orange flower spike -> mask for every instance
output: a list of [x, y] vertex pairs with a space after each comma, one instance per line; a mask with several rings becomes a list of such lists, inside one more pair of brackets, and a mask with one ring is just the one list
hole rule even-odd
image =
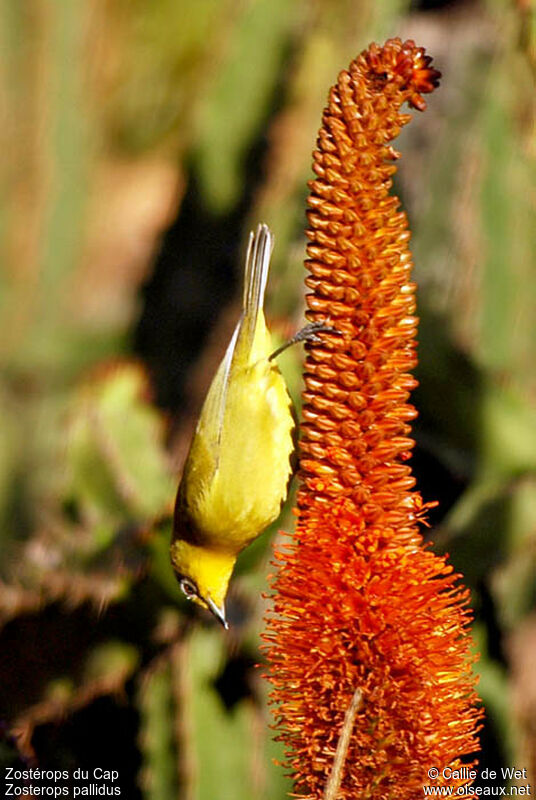
[[[437, 87], [439, 73], [430, 67], [431, 59], [411, 41], [390, 40], [382, 47], [373, 44], [339, 75], [324, 112], [313, 165], [317, 177], [309, 183], [308, 319], [332, 326], [339, 333], [321, 332], [322, 342], [307, 345], [296, 536], [278, 552], [279, 572], [273, 581], [274, 603], [265, 635], [277, 726], [300, 797], [316, 800], [332, 795], [350, 800], [412, 800], [422, 794], [429, 768], [459, 767], [461, 757], [476, 751], [479, 719], [470, 652], [468, 594], [444, 559], [425, 549], [418, 527], [429, 504], [423, 504], [407, 461], [413, 445], [410, 423], [417, 413], [406, 401], [416, 382], [409, 373], [415, 365], [416, 318], [406, 215], [398, 211], [399, 199], [389, 194], [396, 153], [390, 143], [411, 117], [399, 111], [405, 102], [422, 111], [427, 106], [421, 95]], [[456, 787], [468, 782], [466, 777], [449, 780], [440, 776], [434, 783]]]

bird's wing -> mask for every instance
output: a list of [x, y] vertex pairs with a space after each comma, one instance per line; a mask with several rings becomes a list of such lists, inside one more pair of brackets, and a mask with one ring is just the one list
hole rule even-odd
[[[234, 371], [245, 368], [258, 359], [260, 354], [253, 351], [259, 320], [262, 310], [273, 245], [273, 236], [267, 225], [260, 224], [255, 233], [250, 233], [246, 257], [244, 275], [243, 306], [242, 313], [222, 361], [213, 379], [203, 406], [185, 468], [187, 472], [194, 463], [195, 472], [203, 476], [203, 483], [208, 487], [219, 465], [221, 439], [228, 408], [227, 400], [229, 383]], [[262, 353], [267, 357], [269, 353]]]
[[212, 453], [216, 463], [225, 414], [227, 392], [235, 348], [240, 329], [240, 322], [236, 327], [223, 359], [213, 379], [206, 397], [198, 423], [195, 436], [202, 435], [206, 445]]
[[267, 225], [260, 224], [255, 233], [250, 233], [246, 257], [244, 273], [243, 305], [242, 314], [226, 352], [211, 385], [201, 414], [200, 425], [204, 430], [208, 445], [213, 449], [215, 456], [220, 443], [227, 405], [227, 392], [234, 368], [242, 368], [248, 366], [252, 361], [257, 359], [257, 355], [252, 359], [251, 355], [259, 316], [262, 312], [273, 244], [273, 236]]

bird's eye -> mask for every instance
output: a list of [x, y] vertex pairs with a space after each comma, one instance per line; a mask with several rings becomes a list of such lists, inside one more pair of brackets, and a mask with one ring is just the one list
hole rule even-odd
[[182, 578], [180, 581], [180, 585], [181, 589], [186, 597], [190, 599], [197, 595], [198, 591], [197, 587], [194, 582], [187, 578]]

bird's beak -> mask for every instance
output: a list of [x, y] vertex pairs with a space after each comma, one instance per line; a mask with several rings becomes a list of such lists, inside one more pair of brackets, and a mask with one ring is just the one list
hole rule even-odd
[[207, 604], [210, 610], [223, 626], [227, 631], [229, 628], [229, 626], [225, 616], [225, 610], [223, 604], [221, 608], [217, 606], [215, 602], [207, 595], [206, 600]]

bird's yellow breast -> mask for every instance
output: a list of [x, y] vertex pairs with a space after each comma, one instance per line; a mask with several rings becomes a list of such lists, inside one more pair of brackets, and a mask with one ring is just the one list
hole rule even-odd
[[285, 382], [276, 365], [268, 359], [272, 346], [261, 312], [256, 327], [253, 346], [241, 352], [240, 335], [235, 343], [232, 359], [223, 362], [214, 380], [204, 405], [184, 471], [181, 490], [184, 507], [203, 545], [236, 553], [242, 549], [278, 516], [282, 502], [286, 497], [291, 471], [291, 457], [294, 449], [293, 434], [294, 422]]

